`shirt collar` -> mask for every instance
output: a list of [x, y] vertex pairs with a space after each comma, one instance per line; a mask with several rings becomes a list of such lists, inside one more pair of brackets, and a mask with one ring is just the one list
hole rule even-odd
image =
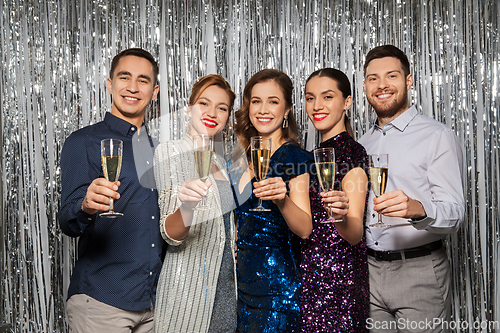
[[122, 119], [115, 116], [108, 112], [107, 112], [105, 116], [104, 121], [109, 127], [116, 131], [117, 131], [124, 136], [133, 136], [137, 131], [137, 127]]
[[[418, 113], [417, 109], [413, 104], [412, 106], [396, 118], [391, 121], [384, 126], [385, 130], [387, 130], [386, 126], [394, 127], [403, 132], [405, 129]], [[377, 121], [373, 127], [372, 134], [376, 129], [383, 131], [378, 124], [378, 119]]]

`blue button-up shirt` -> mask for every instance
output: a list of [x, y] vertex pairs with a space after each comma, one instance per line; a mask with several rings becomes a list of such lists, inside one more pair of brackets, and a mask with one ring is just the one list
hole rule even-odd
[[[157, 201], [157, 192], [151, 181], [153, 162], [154, 145], [146, 130], [141, 130], [139, 136], [137, 127], [109, 113], [103, 121], [74, 132], [66, 139], [61, 155], [62, 185], [60, 214], [59, 218], [62, 231], [68, 236], [79, 237], [78, 248], [78, 256], [71, 279], [68, 296], [82, 293], [102, 302], [121, 309], [137, 311], [146, 309], [154, 305], [156, 286], [161, 266], [163, 241], [159, 229], [159, 211]], [[110, 138], [123, 140], [123, 158], [119, 180], [121, 184], [118, 190], [120, 198], [114, 201], [114, 210], [123, 213], [123, 217], [113, 218], [100, 218], [99, 213], [92, 215], [86, 214], [81, 208], [82, 201], [85, 196], [88, 187], [95, 178], [104, 178], [101, 164], [100, 141]]]

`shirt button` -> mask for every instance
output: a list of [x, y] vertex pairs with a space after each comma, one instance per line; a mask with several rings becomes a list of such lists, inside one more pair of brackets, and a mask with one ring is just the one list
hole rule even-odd
[[154, 242], [151, 246], [154, 248], [155, 246]]
[[145, 162], [149, 165], [151, 163], [148, 161]]
[[374, 214], [372, 214], [372, 216], [374, 219], [376, 215]]
[[150, 272], [150, 275], [154, 274], [152, 273], [154, 272]]
[[384, 137], [386, 134], [386, 132], [383, 132]]
[[379, 243], [378, 242], [377, 240], [375, 243], [375, 244], [377, 247]]
[[131, 127], [131, 130], [134, 131], [135, 131], [135, 127]]
[[155, 216], [152, 216], [153, 221], [155, 218]]

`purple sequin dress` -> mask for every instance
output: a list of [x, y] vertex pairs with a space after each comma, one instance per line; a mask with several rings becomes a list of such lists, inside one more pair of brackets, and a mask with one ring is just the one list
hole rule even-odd
[[[301, 267], [303, 274], [302, 279], [301, 312], [301, 332], [367, 332], [366, 325], [369, 309], [368, 267], [366, 257], [366, 246], [364, 236], [358, 245], [352, 246], [339, 235], [333, 223], [320, 223], [328, 217], [319, 196], [320, 188], [318, 182], [314, 179], [310, 190], [311, 208], [313, 219], [313, 231], [309, 238], [302, 242], [302, 256]], [[367, 155], [364, 148], [359, 144], [345, 131], [320, 144], [320, 148], [331, 147], [335, 148], [336, 166], [335, 189], [340, 189], [341, 180], [350, 169], [360, 166], [367, 171]]]

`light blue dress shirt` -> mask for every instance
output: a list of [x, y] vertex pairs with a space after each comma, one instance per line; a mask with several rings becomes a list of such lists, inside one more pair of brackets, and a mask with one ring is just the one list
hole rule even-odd
[[[367, 246], [372, 249], [382, 251], [407, 249], [427, 244], [440, 239], [446, 234], [456, 232], [463, 219], [465, 208], [462, 181], [462, 152], [455, 133], [446, 125], [426, 116], [419, 114], [413, 105], [408, 110], [381, 128], [377, 124], [358, 140], [365, 148], [368, 154], [380, 154], [385, 153], [389, 155], [389, 173], [386, 193], [395, 190], [401, 190], [408, 196], [422, 203], [427, 216], [420, 220], [413, 220], [401, 218], [383, 216], [383, 221], [392, 227], [368, 227], [366, 233]], [[368, 203], [366, 225], [374, 224], [378, 218], [377, 213], [373, 209], [374, 191], [370, 191]]]

